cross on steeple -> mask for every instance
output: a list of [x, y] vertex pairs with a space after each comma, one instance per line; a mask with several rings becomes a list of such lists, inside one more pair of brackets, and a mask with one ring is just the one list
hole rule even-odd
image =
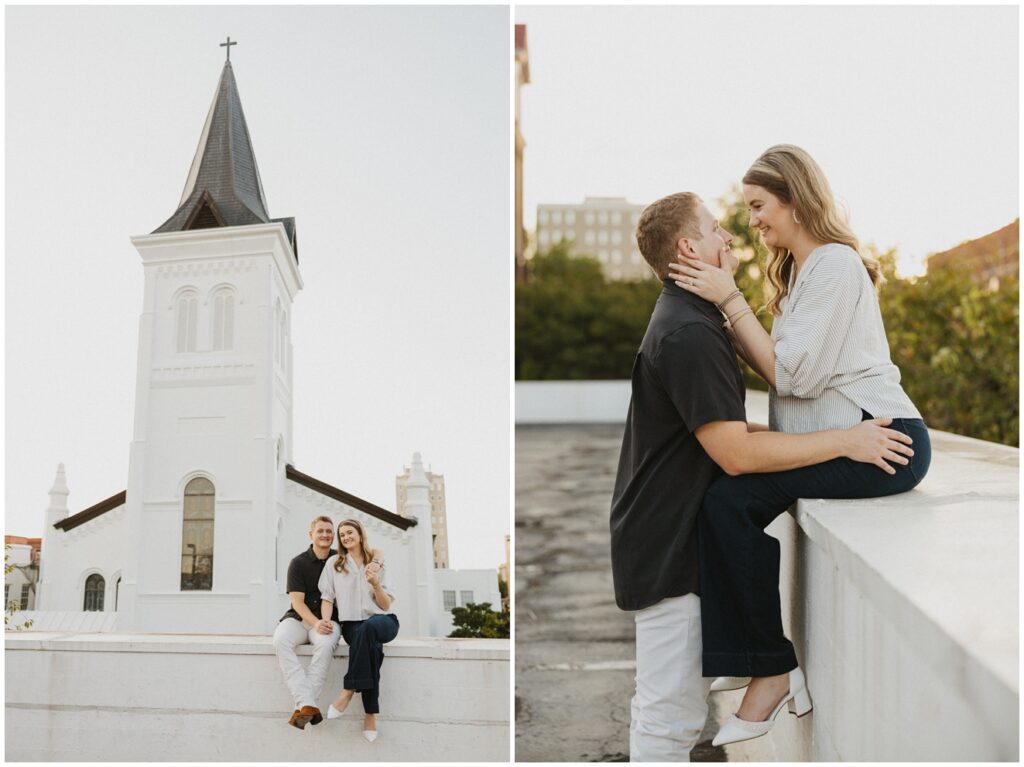
[[228, 36], [225, 43], [219, 44], [219, 47], [226, 47], [227, 57], [227, 61], [230, 61], [230, 46], [236, 45], [239, 43], [230, 41], [230, 36]]

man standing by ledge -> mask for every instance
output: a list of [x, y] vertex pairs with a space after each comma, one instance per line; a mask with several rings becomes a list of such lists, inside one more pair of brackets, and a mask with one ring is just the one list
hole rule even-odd
[[630, 754], [631, 761], [686, 761], [706, 722], [709, 681], [702, 676], [702, 644], [696, 520], [706, 490], [722, 471], [707, 452], [729, 456], [742, 473], [778, 472], [844, 457], [877, 465], [889, 451], [900, 452], [902, 435], [879, 425], [879, 420], [863, 422], [849, 429], [805, 434], [780, 434], [746, 423], [743, 379], [718, 307], [676, 286], [667, 269], [679, 252], [716, 266], [737, 264], [728, 247], [734, 237], [721, 227], [697, 195], [683, 192], [658, 200], [642, 212], [637, 229], [638, 247], [664, 285], [632, 368], [632, 392], [611, 508], [611, 553], [616, 602], [621, 609], [636, 611], [636, 691], [631, 705]]
[[[291, 606], [280, 621], [273, 635], [273, 642], [286, 683], [294, 699], [295, 709], [287, 723], [302, 730], [307, 723], [318, 724], [324, 719], [316, 703], [325, 682], [329, 663], [340, 638], [337, 604], [333, 607], [332, 620], [320, 619], [321, 595], [318, 585], [326, 560], [338, 552], [331, 548], [335, 536], [333, 522], [329, 516], [318, 516], [312, 520], [309, 533], [312, 543], [308, 549], [291, 560], [288, 570], [286, 586]], [[314, 646], [313, 656], [307, 671], [299, 662], [295, 650], [296, 646], [308, 643]], [[379, 572], [381, 561], [375, 551], [374, 560], [366, 567], [367, 571]]]

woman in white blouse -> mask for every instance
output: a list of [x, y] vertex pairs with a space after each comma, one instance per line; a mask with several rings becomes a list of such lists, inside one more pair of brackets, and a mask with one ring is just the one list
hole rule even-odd
[[380, 669], [384, 658], [383, 645], [396, 637], [399, 629], [398, 618], [388, 610], [395, 598], [384, 584], [384, 570], [368, 571], [365, 566], [374, 560], [375, 551], [369, 547], [363, 527], [357, 520], [347, 519], [339, 523], [337, 530], [339, 554], [327, 559], [319, 583], [322, 617], [331, 619], [333, 604], [337, 602], [342, 635], [349, 648], [349, 666], [343, 682], [344, 689], [328, 708], [328, 719], [341, 717], [356, 692], [361, 693], [365, 715], [363, 729], [363, 736], [372, 743], [377, 737], [375, 714], [379, 713], [379, 691]]
[[[891, 455], [879, 466], [843, 458], [787, 472], [725, 476], [710, 485], [699, 516], [700, 571], [704, 677], [752, 677], [740, 708], [713, 740], [718, 745], [765, 735], [784, 706], [799, 716], [811, 710], [811, 700], [793, 648], [782, 629], [778, 584], [779, 546], [763, 529], [800, 498], [865, 498], [904, 492], [916, 486], [927, 473], [931, 452], [927, 429], [918, 411], [900, 385], [900, 372], [891, 361], [876, 292], [882, 277], [878, 262], [860, 252], [858, 240], [838, 211], [825, 175], [807, 152], [790, 144], [768, 148], [744, 175], [742, 187], [752, 226], [768, 248], [767, 281], [771, 293], [767, 307], [774, 317], [771, 335], [765, 332], [732, 279], [736, 262], [726, 253], [722, 268], [692, 259], [684, 248], [678, 253], [676, 285], [718, 306], [740, 354], [770, 386], [770, 429], [798, 433], [847, 428], [869, 418], [891, 419], [890, 425], [913, 439], [913, 456]], [[713, 689], [733, 689], [747, 684], [745, 679], [720, 680]]]

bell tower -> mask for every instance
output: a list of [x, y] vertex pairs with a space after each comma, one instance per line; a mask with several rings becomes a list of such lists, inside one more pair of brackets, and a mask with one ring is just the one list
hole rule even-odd
[[303, 285], [298, 266], [294, 219], [270, 218], [232, 66], [226, 60], [177, 209], [153, 233], [132, 238], [144, 271], [143, 309], [140, 317], [135, 413], [126, 499], [125, 565], [120, 594], [120, 628], [142, 632], [188, 632], [265, 633], [284, 585], [276, 582], [274, 563], [278, 516], [285, 507], [285, 467], [292, 458], [292, 348], [290, 333], [293, 300]]

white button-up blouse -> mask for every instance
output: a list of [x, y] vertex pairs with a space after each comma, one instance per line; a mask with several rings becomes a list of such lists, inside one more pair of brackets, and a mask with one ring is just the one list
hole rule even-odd
[[[334, 565], [339, 555], [330, 556], [325, 563], [318, 585], [322, 600], [327, 600], [337, 604], [339, 621], [362, 621], [379, 614], [387, 614], [394, 611], [390, 607], [386, 610], [381, 608], [374, 599], [372, 585], [365, 580], [364, 568], [357, 565], [349, 555], [344, 554], [347, 558], [347, 572], [336, 572]], [[384, 568], [381, 568], [378, 578], [385, 593], [394, 601], [394, 596], [387, 588], [384, 578]]]

